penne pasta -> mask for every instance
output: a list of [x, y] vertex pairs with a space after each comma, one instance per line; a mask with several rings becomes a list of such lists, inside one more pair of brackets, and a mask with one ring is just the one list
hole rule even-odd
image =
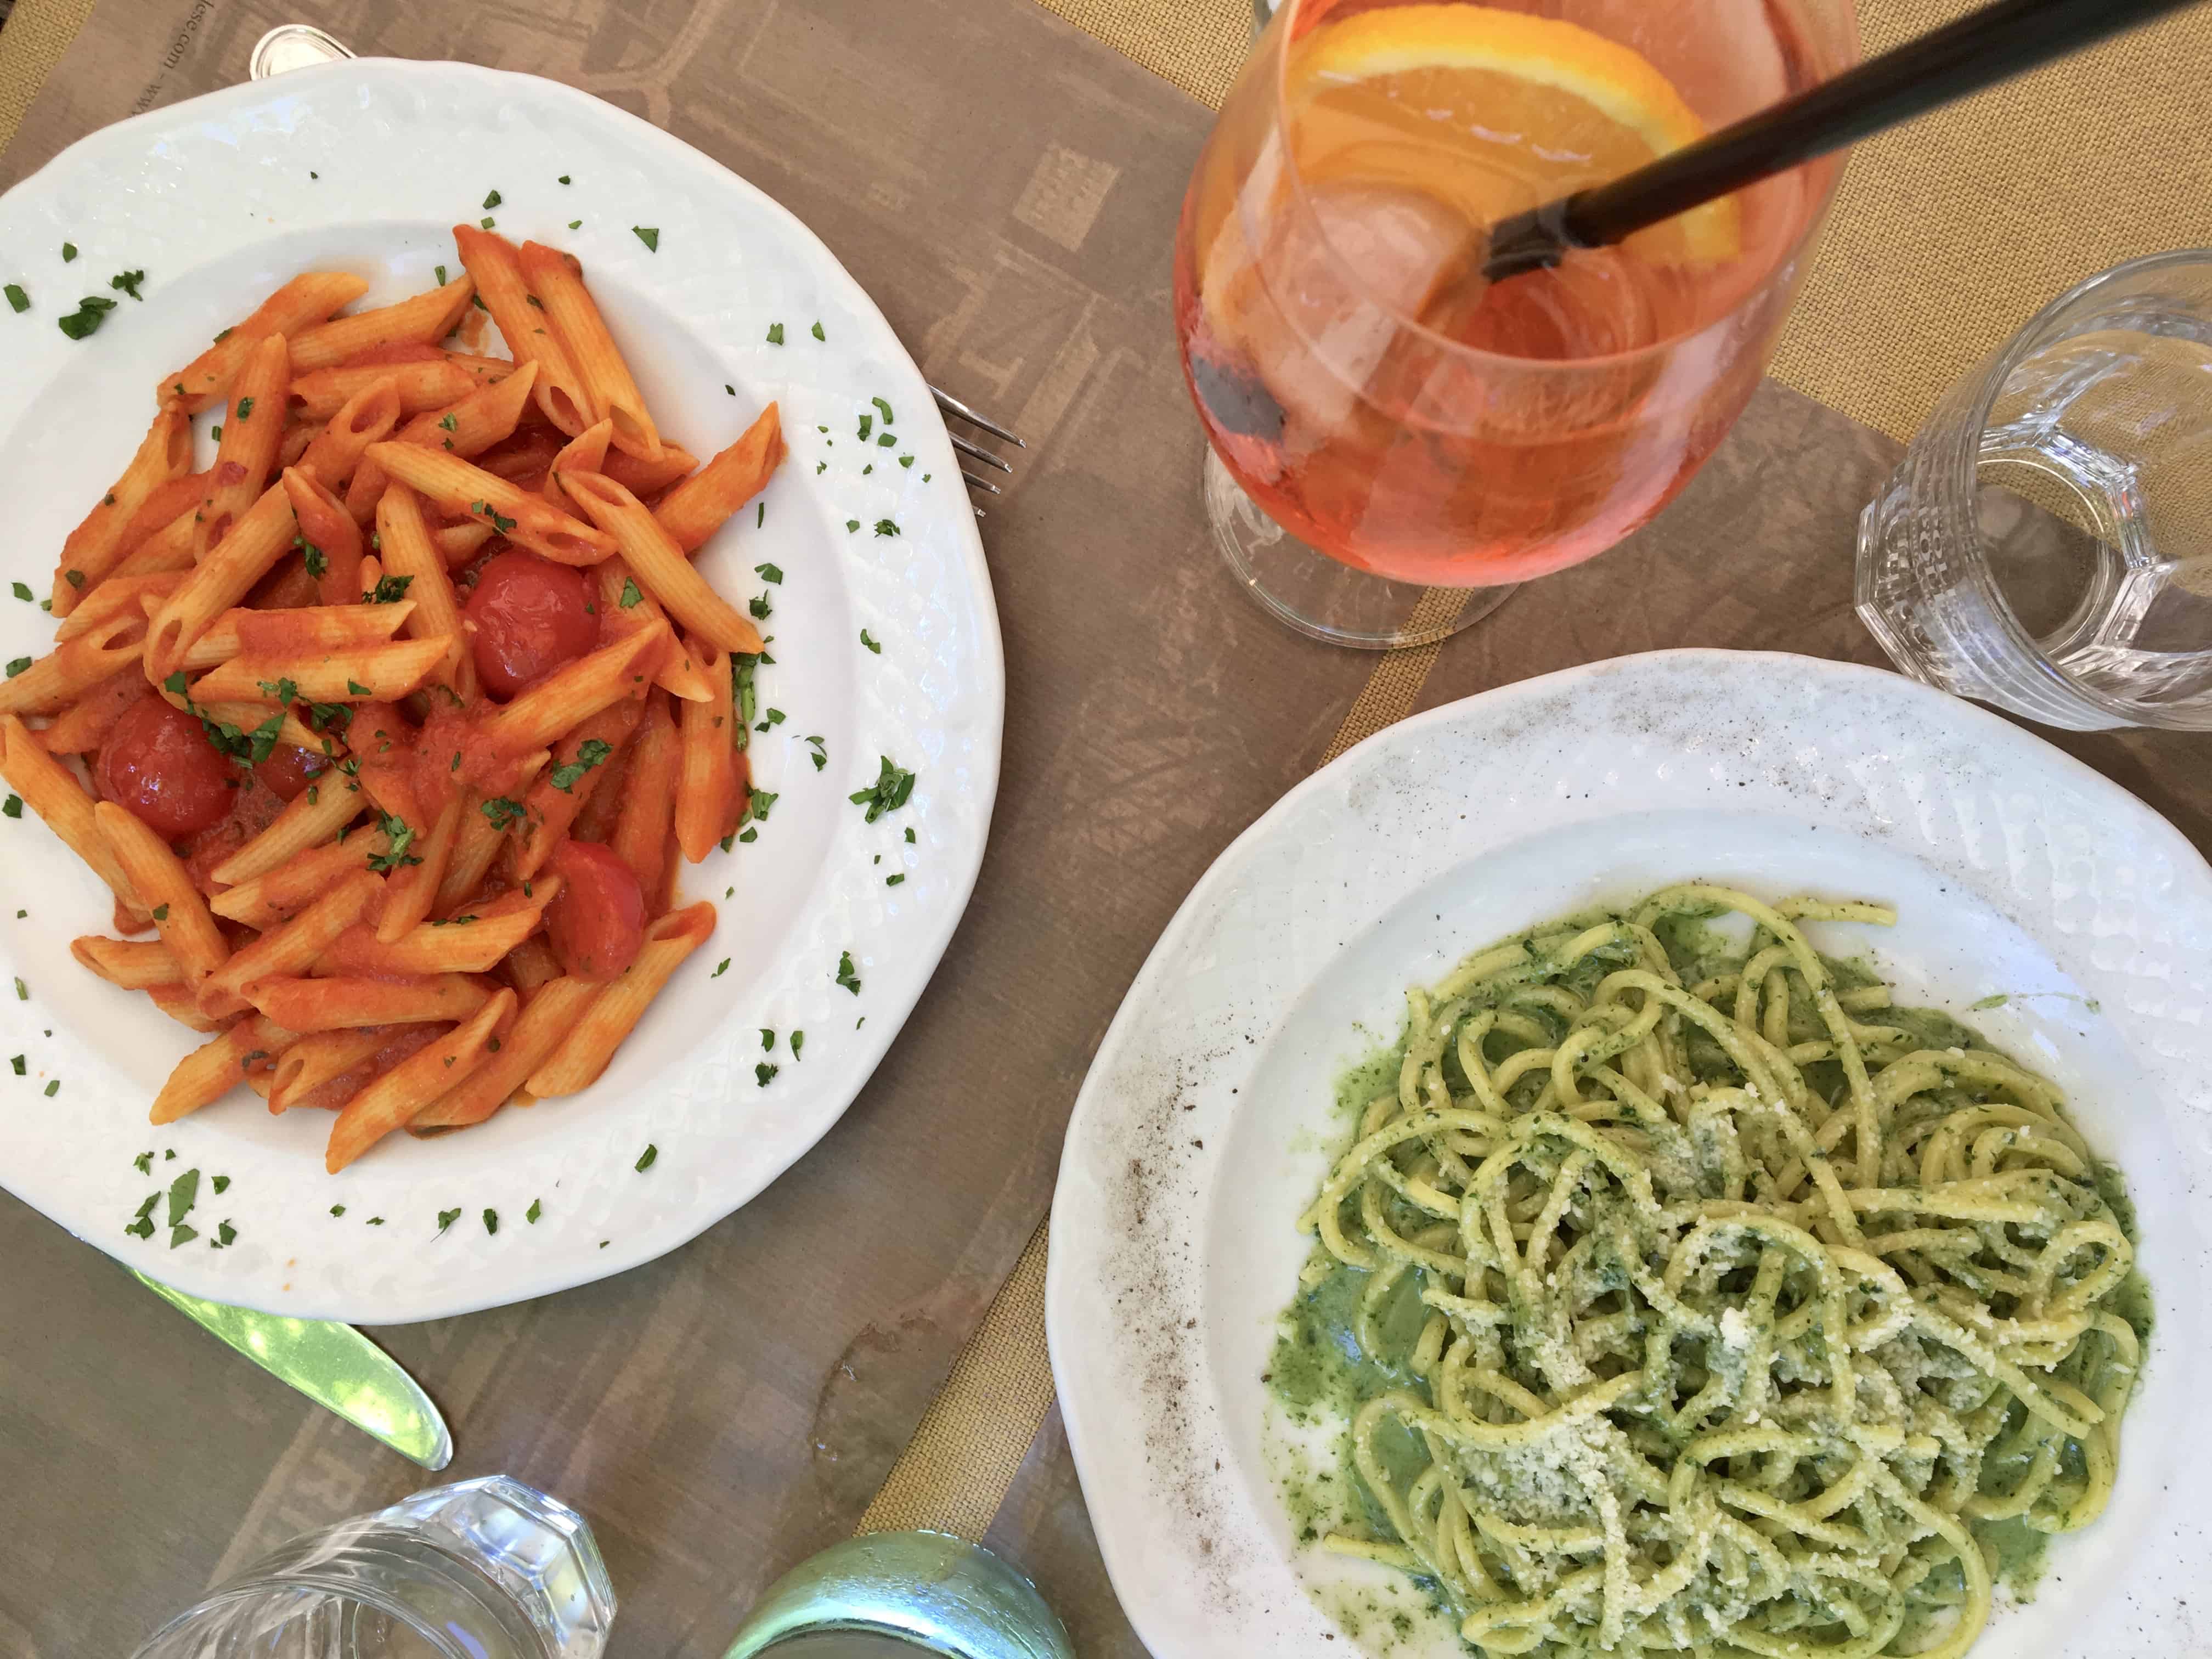
[[[392, 435], [391, 440], [472, 459], [511, 436], [526, 407], [538, 372], [535, 365], [525, 365], [519, 372], [475, 390], [448, 407], [416, 415]], [[380, 464], [370, 460], [357, 470], [347, 495], [348, 508], [361, 523], [369, 522], [390, 479]]]
[[156, 1008], [167, 1017], [197, 1032], [212, 1034], [227, 1029], [228, 1022], [215, 1019], [201, 1013], [191, 988], [180, 983], [146, 988], [146, 994]]
[[196, 987], [227, 959], [229, 947], [182, 861], [151, 828], [121, 806], [103, 800], [94, 805], [94, 822], [139, 904], [146, 908], [164, 943], [184, 968], [187, 985]]
[[778, 405], [772, 402], [744, 434], [693, 475], [674, 486], [653, 511], [655, 518], [678, 547], [688, 555], [698, 550], [733, 513], [746, 504], [763, 488], [787, 452], [781, 433]]
[[302, 1033], [348, 1028], [466, 1019], [479, 1009], [489, 994], [473, 976], [444, 975], [403, 982], [349, 976], [313, 979], [280, 977], [254, 981], [245, 988], [249, 999], [262, 1012], [287, 1028]]
[[577, 1092], [598, 1079], [614, 1052], [683, 960], [712, 933], [716, 921], [713, 905], [702, 902], [659, 917], [647, 927], [644, 946], [623, 976], [606, 987], [549, 1059], [525, 1081], [529, 1092], [541, 1098]]
[[565, 975], [540, 985], [503, 1037], [498, 1053], [411, 1120], [409, 1127], [417, 1129], [466, 1127], [489, 1118], [514, 1097], [526, 1078], [550, 1057], [606, 988]]
[[680, 719], [680, 753], [672, 821], [678, 847], [687, 862], [699, 863], [737, 826], [739, 795], [732, 726], [734, 715], [728, 659], [720, 652], [692, 641], [690, 645], [715, 693], [709, 702], [683, 703]]
[[[593, 568], [601, 621], [600, 640], [609, 641], [622, 639], [638, 630], [657, 625], [666, 626], [666, 613], [652, 594], [637, 581], [627, 562], [617, 554]], [[713, 692], [692, 652], [680, 648], [665, 652], [653, 682], [673, 696], [686, 701], [705, 701]]]
[[689, 451], [664, 441], [660, 459], [650, 461], [618, 451], [610, 453], [604, 465], [597, 469], [641, 497], [659, 495], [694, 471], [698, 465], [696, 458]]
[[383, 605], [338, 604], [270, 611], [234, 608], [217, 618], [187, 652], [185, 666], [192, 672], [212, 667], [241, 656], [258, 657], [297, 656], [328, 651], [337, 652], [391, 642], [416, 607], [412, 599]]
[[428, 832], [413, 843], [417, 854], [392, 872], [387, 880], [383, 908], [376, 927], [376, 938], [386, 944], [397, 941], [427, 919], [452, 857], [466, 802], [465, 793], [455, 788], [428, 826]]
[[418, 497], [410, 487], [400, 483], [386, 489], [375, 511], [381, 559], [388, 574], [407, 579], [411, 610], [406, 630], [412, 639], [441, 641], [442, 649], [432, 676], [465, 704], [477, 697], [478, 684], [474, 656], [462, 627], [460, 605], [447, 572], [443, 554], [431, 540]]
[[115, 578], [188, 570], [194, 565], [191, 552], [195, 517], [198, 510], [196, 505], [133, 548], [114, 568]]
[[658, 668], [658, 654], [672, 644], [665, 623], [657, 623], [565, 665], [524, 690], [488, 722], [488, 734], [495, 753], [517, 756], [544, 745], [623, 698], [642, 696], [651, 673]]
[[264, 1018], [243, 1019], [180, 1060], [154, 1100], [149, 1120], [156, 1126], [172, 1122], [221, 1098], [244, 1079], [247, 1069], [258, 1062], [271, 1059], [298, 1039], [291, 1033]]
[[545, 419], [568, 436], [575, 436], [606, 415], [594, 405], [580, 370], [557, 335], [545, 325], [543, 308], [532, 305], [516, 249], [504, 238], [474, 227], [456, 224], [453, 230], [462, 262], [477, 283], [484, 303], [517, 363], [535, 362], [540, 372], [532, 398]]
[[377, 876], [365, 869], [351, 872], [289, 921], [265, 933], [252, 944], [239, 950], [197, 986], [197, 995], [201, 1012], [216, 1018], [242, 1012], [250, 1006], [242, 988], [258, 979], [305, 974], [332, 942], [382, 897], [383, 885]]
[[310, 846], [274, 869], [238, 883], [209, 900], [210, 909], [218, 915], [261, 932], [283, 923], [313, 901], [330, 884], [354, 869], [373, 867], [390, 855], [391, 840], [381, 829], [358, 830], [332, 843]]
[[143, 927], [148, 915], [96, 822], [96, 804], [69, 771], [42, 748], [18, 716], [0, 714], [0, 775], [37, 817], [82, 859], [115, 895], [120, 908]]
[[606, 777], [606, 765], [623, 746], [636, 725], [642, 709], [641, 701], [626, 698], [580, 722], [553, 750], [553, 764], [532, 787], [526, 798], [521, 836], [513, 850], [512, 875], [517, 881], [527, 881], [542, 869], [557, 844], [566, 837], [575, 817]]
[[58, 645], [53, 651], [0, 682], [0, 714], [51, 714], [60, 710], [142, 659], [146, 640], [144, 617], [118, 614], [80, 635]]
[[516, 1007], [515, 993], [502, 988], [453, 1031], [416, 1053], [374, 1080], [341, 1109], [332, 1127], [325, 1154], [325, 1170], [336, 1174], [477, 1069], [489, 1052], [488, 1046], [513, 1017]]
[[159, 682], [181, 671], [186, 653], [218, 616], [237, 605], [289, 550], [295, 533], [295, 518], [283, 484], [270, 485], [219, 545], [171, 592], [150, 624], [146, 655], [149, 678]]
[[434, 344], [452, 333], [466, 311], [476, 289], [466, 274], [445, 286], [427, 289], [397, 303], [346, 316], [299, 331], [292, 340], [291, 356], [295, 368], [301, 373], [335, 367], [373, 349], [397, 344]]
[[142, 602], [149, 595], [164, 598], [184, 581], [183, 572], [179, 570], [139, 574], [111, 576], [87, 594], [73, 612], [56, 630], [57, 642], [75, 638], [114, 616], [126, 614], [145, 619], [159, 610], [158, 604], [149, 609]]
[[289, 422], [283, 430], [277, 449], [277, 470], [300, 465], [312, 445], [328, 428], [327, 421], [300, 419]]
[[333, 975], [399, 975], [488, 972], [542, 927], [543, 911], [562, 887], [558, 876], [548, 876], [491, 900], [469, 905], [461, 914], [419, 925], [391, 942], [379, 939], [374, 926], [355, 925], [331, 943], [320, 959], [321, 970]]
[[[357, 784], [332, 769], [288, 804], [276, 819], [209, 872], [213, 881], [234, 886], [275, 872], [302, 852], [331, 845], [340, 831], [366, 808]], [[339, 880], [351, 866], [334, 860], [340, 866]], [[215, 905], [220, 914], [220, 895]]]
[[365, 548], [360, 530], [345, 506], [323, 481], [300, 468], [286, 470], [280, 480], [296, 520], [294, 544], [301, 551], [303, 577], [311, 584], [315, 601], [325, 606], [356, 605], [364, 590], [360, 578]]
[[352, 398], [381, 381], [389, 380], [401, 414], [412, 415], [447, 405], [467, 395], [477, 386], [476, 379], [457, 365], [442, 359], [402, 363], [374, 362], [320, 369], [292, 379], [289, 392], [307, 416], [331, 420]]
[[520, 365], [519, 360], [484, 356], [452, 349], [442, 349], [445, 359], [469, 374], [480, 386], [505, 379], [516, 372]]
[[88, 754], [97, 750], [126, 711], [146, 694], [147, 686], [135, 663], [86, 691], [35, 734], [38, 742], [50, 755]]
[[[482, 886], [485, 875], [511, 832], [518, 831], [523, 817], [519, 801], [504, 795], [487, 797], [480, 792], [469, 793], [453, 856], [433, 905], [434, 912], [447, 915]], [[541, 750], [519, 763], [514, 790], [522, 794], [550, 757], [550, 751]]]
[[67, 539], [56, 567], [50, 601], [52, 615], [65, 618], [87, 592], [116, 568], [131, 549], [124, 538], [137, 514], [158, 486], [184, 476], [189, 470], [191, 450], [191, 422], [178, 411], [165, 410], [157, 414], [125, 471]]
[[510, 951], [502, 969], [509, 981], [524, 996], [563, 975], [561, 963], [544, 937], [527, 939]]
[[539, 493], [551, 504], [565, 511], [567, 503], [551, 474], [564, 471], [601, 471], [606, 460], [613, 422], [602, 420], [567, 442], [553, 457]]
[[166, 945], [157, 942], [125, 941], [98, 936], [80, 937], [71, 943], [71, 954], [81, 964], [101, 978], [125, 989], [149, 989], [160, 986], [183, 985], [186, 977], [184, 968]]
[[582, 379], [596, 418], [611, 419], [616, 448], [647, 460], [659, 460], [663, 447], [654, 422], [616, 343], [582, 279], [580, 264], [571, 256], [537, 241], [525, 242], [519, 255], [523, 278]]
[[238, 700], [270, 695], [261, 688], [290, 681], [298, 697], [318, 702], [395, 701], [415, 691], [428, 681], [447, 654], [449, 641], [444, 637], [326, 647], [315, 654], [236, 657], [221, 663], [194, 684], [192, 696], [198, 701]]
[[[156, 484], [142, 501], [121, 534], [118, 545], [125, 550], [135, 550], [148, 538], [171, 525], [179, 517], [196, 514], [212, 483], [213, 467], [207, 471], [181, 474]], [[71, 613], [81, 614], [85, 601], [95, 589], [88, 586]]]
[[393, 1042], [395, 1033], [381, 1027], [312, 1033], [301, 1037], [277, 1057], [270, 1078], [269, 1108], [274, 1115], [289, 1109], [305, 1096], [368, 1061]]
[[616, 550], [614, 538], [549, 504], [541, 498], [454, 455], [389, 441], [372, 447], [368, 454], [389, 473], [453, 514], [479, 518], [514, 542], [556, 562], [579, 566], [596, 563]]
[[468, 564], [495, 533], [492, 526], [481, 520], [471, 520], [459, 524], [438, 526], [431, 533], [433, 542], [439, 549], [449, 572]]
[[370, 381], [335, 411], [295, 464], [334, 492], [354, 477], [368, 446], [386, 439], [396, 428], [402, 410], [398, 387], [387, 376]]
[[641, 890], [650, 896], [660, 889], [674, 818], [677, 789], [682, 765], [682, 741], [665, 696], [649, 696], [641, 727], [629, 747], [629, 763], [625, 775], [619, 812], [609, 845], [637, 877]]
[[194, 522], [194, 562], [204, 562], [208, 550], [222, 542], [239, 517], [250, 507], [269, 484], [282, 435], [289, 371], [289, 349], [285, 336], [276, 332], [258, 342], [234, 380], [232, 400], [225, 404], [216, 459]]
[[325, 320], [362, 296], [368, 285], [360, 278], [345, 273], [310, 271], [295, 277], [274, 292], [251, 315], [217, 335], [214, 343], [185, 368], [167, 377], [155, 387], [158, 404], [191, 414], [201, 412], [224, 400], [233, 380], [263, 339], [276, 333], [289, 337]]
[[598, 473], [557, 474], [561, 488], [615, 543], [642, 586], [687, 630], [727, 653], [755, 653], [762, 649], [761, 635], [751, 622], [712, 588], [648, 509], [622, 485]]

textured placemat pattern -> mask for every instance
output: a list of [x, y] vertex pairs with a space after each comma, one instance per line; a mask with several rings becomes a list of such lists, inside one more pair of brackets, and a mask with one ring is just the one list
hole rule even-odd
[[20, 125], [33, 97], [92, 9], [94, 0], [19, 0], [0, 28], [0, 149], [4, 149]]

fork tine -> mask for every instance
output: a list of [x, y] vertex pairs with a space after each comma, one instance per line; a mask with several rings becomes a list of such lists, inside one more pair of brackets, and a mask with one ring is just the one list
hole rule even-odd
[[1020, 447], [1026, 448], [1025, 441], [1003, 427], [978, 413], [963, 403], [933, 386], [930, 389], [939, 407], [947, 413]]
[[969, 441], [954, 434], [948, 434], [954, 447], [959, 453], [1010, 474], [1014, 471], [1011, 465], [997, 455]]
[[963, 468], [961, 474], [970, 487], [980, 489], [995, 496], [1004, 493], [998, 485]]

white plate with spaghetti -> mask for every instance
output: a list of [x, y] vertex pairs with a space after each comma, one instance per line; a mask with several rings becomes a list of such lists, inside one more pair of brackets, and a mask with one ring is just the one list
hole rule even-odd
[[[2212, 945], [2212, 871], [2174, 829], [2109, 781], [2000, 719], [1888, 673], [1789, 656], [1678, 651], [1609, 662], [1483, 694], [1378, 734], [1296, 789], [1225, 852], [1169, 926], [1112, 1025], [1076, 1106], [1054, 1209], [1048, 1329], [1071, 1443], [1112, 1580], [1139, 1635], [1164, 1659], [1241, 1652], [1393, 1656], [1631, 1651], [1637, 1641], [1716, 1652], [1970, 1652], [1973, 1659], [2212, 1653], [2193, 1590], [2212, 1570], [2211, 1449], [2192, 1430], [2191, 1380], [2212, 1363], [2203, 1195], [2212, 1189], [2212, 1042], [2195, 992]], [[1717, 920], [1701, 962], [1679, 888], [1705, 881], [1751, 896], [1893, 907], [1896, 922], [1788, 906], [1765, 933]], [[2051, 1543], [2027, 1615], [2012, 1553], [1977, 1572], [1965, 1555], [2082, 1521]], [[1845, 1419], [1868, 1454], [1796, 1437]], [[1988, 1225], [2029, 1278], [1984, 1271]], [[1410, 1014], [1434, 1040], [1400, 1079]], [[2105, 1160], [2121, 1172], [2134, 1213], [2096, 1184]], [[2080, 1222], [2039, 1282], [2033, 1252]], [[1899, 1206], [1936, 1218], [1905, 1241]], [[1813, 1353], [1851, 1356], [1842, 1385]]]
[[[749, 831], [680, 871], [682, 902], [710, 902], [717, 921], [587, 1089], [436, 1139], [393, 1134], [334, 1175], [325, 1174], [325, 1113], [270, 1113], [243, 1088], [163, 1127], [149, 1127], [148, 1106], [198, 1036], [71, 958], [72, 939], [111, 933], [109, 895], [89, 867], [15, 801], [0, 825], [1, 1048], [13, 1097], [0, 1112], [0, 1183], [86, 1240], [191, 1294], [290, 1315], [387, 1323], [441, 1316], [560, 1290], [643, 1262], [682, 1243], [758, 1193], [836, 1122], [900, 1031], [965, 908], [982, 855], [998, 775], [1004, 679], [997, 620], [973, 514], [928, 388], [878, 311], [817, 239], [776, 204], [690, 147], [605, 104], [550, 82], [457, 64], [363, 60], [297, 72], [134, 118], [85, 139], [0, 200], [0, 238], [27, 307], [0, 312], [10, 395], [0, 418], [0, 492], [11, 506], [9, 568], [0, 574], [0, 656], [40, 658], [53, 648], [55, 619], [43, 610], [58, 549], [131, 461], [156, 383], [301, 271], [350, 272], [371, 308], [433, 289], [459, 264], [452, 227], [462, 221], [574, 253], [645, 401], [669, 437], [704, 458], [724, 449], [774, 400], [790, 453], [761, 493], [699, 550], [696, 568], [770, 639], [753, 676]], [[195, 467], [210, 467], [218, 410], [198, 416]]]

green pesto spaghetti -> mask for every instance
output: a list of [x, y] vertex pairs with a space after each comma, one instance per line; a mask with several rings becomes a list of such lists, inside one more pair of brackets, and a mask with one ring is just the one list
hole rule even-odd
[[[1715, 1659], [1964, 1655], [1987, 1622], [1996, 1574], [2029, 1569], [2047, 1536], [2087, 1525], [2106, 1504], [2148, 1317], [2118, 1178], [2092, 1158], [2052, 1087], [1939, 1012], [1893, 1008], [1888, 988], [1810, 949], [1798, 921], [1893, 921], [1883, 907], [1796, 899], [1772, 904], [1717, 886], [1665, 890], [1626, 913], [1553, 924], [1478, 953], [1430, 992], [1413, 991], [1396, 1085], [1375, 1095], [1303, 1223], [1320, 1238], [1275, 1359], [1279, 1389], [1320, 1351], [1315, 1321], [1340, 1317], [1350, 1449], [1373, 1525], [1331, 1531], [1327, 1547], [1396, 1566], [1426, 1583], [1480, 1653], [1567, 1659], [1655, 1650]], [[1748, 945], [1731, 950], [1706, 923], [1726, 913], [1750, 919]]]

